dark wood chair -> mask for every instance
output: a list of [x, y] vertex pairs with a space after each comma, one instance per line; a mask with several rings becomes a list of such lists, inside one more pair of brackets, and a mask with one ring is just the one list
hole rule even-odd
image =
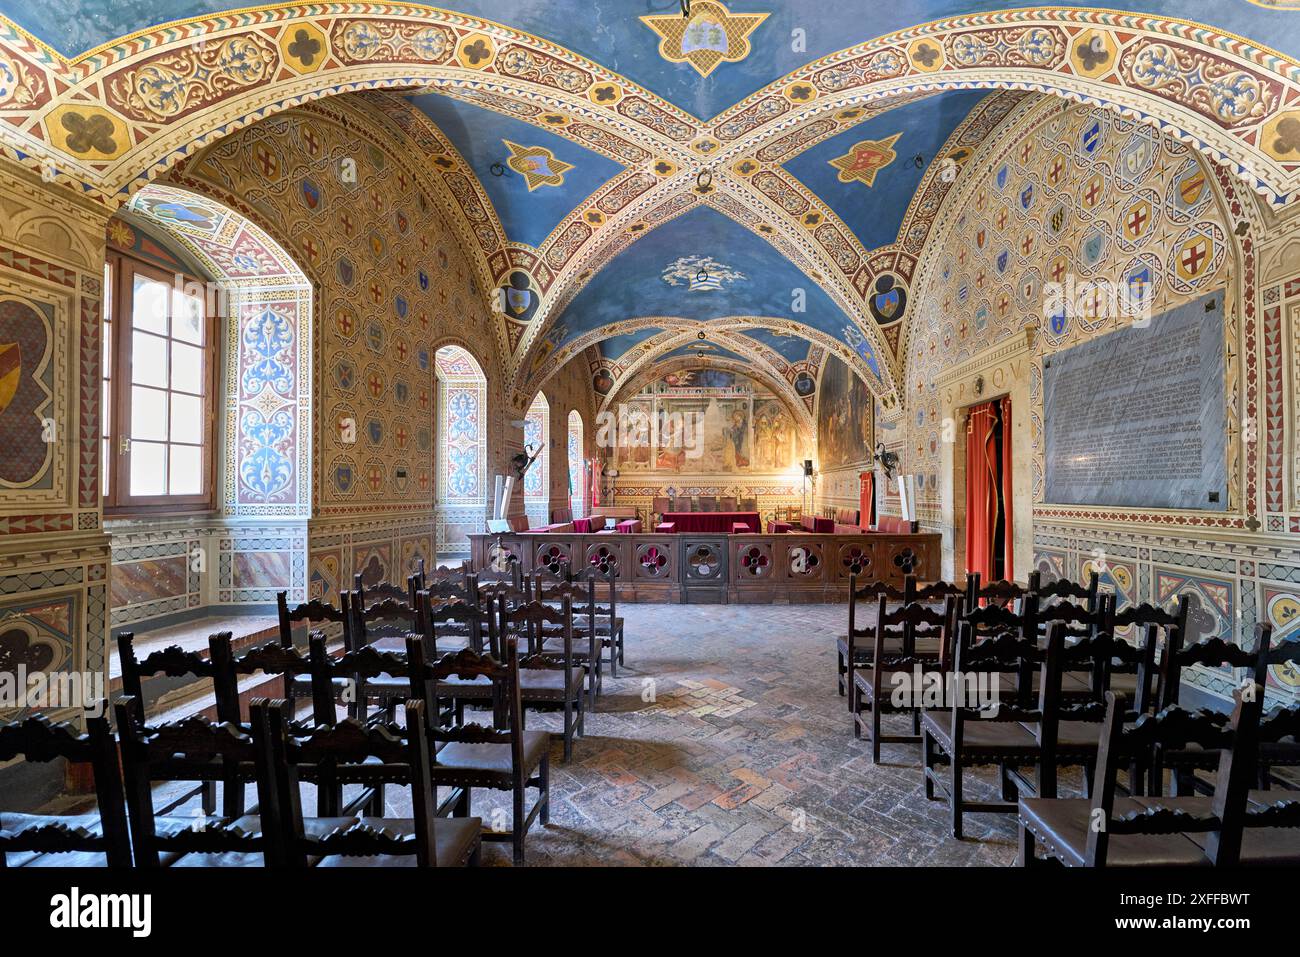
[[967, 575], [965, 594], [965, 607], [967, 611], [972, 611], [988, 603], [1006, 607], [1010, 607], [1020, 600], [1028, 593], [1029, 589], [1013, 581], [1001, 580], [987, 583], [983, 582], [980, 572], [972, 572]]
[[1046, 604], [1055, 599], [1071, 599], [1080, 601], [1091, 608], [1095, 608], [1097, 597], [1100, 592], [1100, 580], [1097, 572], [1092, 572], [1086, 585], [1078, 584], [1067, 578], [1061, 578], [1048, 582], [1043, 582], [1041, 572], [1036, 570], [1028, 574], [1026, 592], [1038, 595], [1042, 603]]
[[[1212, 668], [1228, 667], [1245, 671], [1259, 687], [1266, 687], [1269, 666], [1300, 660], [1300, 639], [1294, 638], [1274, 646], [1272, 625], [1259, 622], [1255, 627], [1253, 645], [1249, 648], [1227, 642], [1217, 636], [1186, 646], [1181, 645], [1182, 632], [1173, 632], [1175, 640], [1166, 650], [1161, 662], [1160, 699], [1162, 707], [1178, 704], [1183, 670], [1194, 665]], [[1172, 751], [1158, 748], [1153, 756], [1152, 792], [1160, 795], [1163, 782], [1162, 770], [1166, 768], [1171, 772], [1172, 794], [1187, 796], [1205, 788], [1195, 772], [1213, 770], [1217, 765], [1217, 755], [1196, 749]], [[1258, 765], [1261, 787], [1271, 787], [1273, 767], [1300, 764], [1300, 745], [1290, 742], [1279, 741], [1262, 744]]]
[[[117, 636], [122, 692], [130, 701], [132, 721], [138, 727], [143, 727], [147, 720], [145, 705], [144, 682], [149, 679], [170, 679], [193, 678], [209, 682], [216, 691], [214, 667], [210, 659], [196, 651], [186, 651], [176, 644], [148, 654], [143, 660], [138, 660], [134, 646], [134, 633], [122, 632]], [[158, 809], [158, 814], [168, 814], [196, 797], [200, 798], [202, 810], [207, 815], [215, 814], [217, 803], [217, 784], [222, 778], [221, 769], [215, 766], [208, 777], [182, 779], [196, 781], [195, 787], [178, 795], [167, 805]]]
[[905, 576], [903, 589], [898, 589], [883, 581], [870, 581], [858, 587], [856, 575], [851, 575], [848, 614], [849, 632], [837, 638], [837, 689], [840, 696], [848, 694], [849, 681], [848, 676], [850, 658], [856, 659], [860, 663], [870, 662], [872, 637], [874, 633], [870, 624], [863, 624], [861, 618], [866, 617], [859, 612], [859, 602], [864, 602], [866, 608], [875, 609], [880, 595], [899, 605], [909, 604], [915, 592], [916, 583], [914, 576]]
[[[494, 828], [484, 833], [483, 840], [511, 842], [515, 864], [524, 864], [526, 833], [538, 818], [544, 826], [549, 822], [549, 733], [525, 730], [519, 683], [519, 656], [515, 638], [501, 639], [503, 660], [477, 655], [467, 649], [427, 663], [423, 642], [418, 636], [410, 636], [407, 655], [413, 696], [426, 701], [425, 715], [434, 749], [433, 779], [436, 784], [456, 789], [456, 799], [450, 803], [455, 817], [469, 817], [473, 787], [510, 791], [513, 809], [511, 829]], [[492, 727], [459, 721], [449, 725], [433, 724], [427, 716], [442, 714], [437, 698], [444, 681], [453, 676], [466, 681], [484, 675], [493, 685]], [[526, 807], [527, 790], [534, 789], [537, 795], [531, 808]]]
[[738, 511], [738, 504], [736, 496], [723, 496], [718, 500], [717, 511], [726, 512], [734, 512]]
[[387, 581], [380, 581], [370, 585], [365, 585], [363, 572], [356, 572], [353, 577], [353, 596], [361, 601], [362, 608], [386, 599], [393, 599], [414, 604], [414, 594], [421, 586], [423, 576], [418, 576], [414, 573], [409, 576], [404, 586]]
[[674, 496], [672, 499], [672, 512], [690, 512], [694, 510], [691, 496]]
[[0, 764], [16, 759], [44, 763], [61, 759], [73, 765], [88, 765], [93, 773], [97, 812], [78, 815], [45, 815], [0, 811], [0, 869], [23, 866], [107, 866], [111, 868], [129, 868], [133, 860], [117, 749], [105, 710], [108, 702], [99, 702], [99, 714], [85, 717], [86, 733], [80, 733], [72, 723], [53, 723], [40, 714], [17, 722], [0, 723]]
[[[425, 615], [417, 605], [403, 599], [385, 598], [366, 606], [355, 592], [345, 600], [349, 611], [345, 633], [345, 650], [350, 653], [369, 647], [377, 651], [404, 653], [407, 634], [425, 634]], [[371, 683], [364, 675], [354, 680], [352, 706], [349, 710], [353, 716], [365, 720], [373, 704], [391, 721], [395, 720], [397, 705], [407, 696], [403, 681], [379, 679]]]
[[[923, 683], [937, 678], [941, 686], [947, 680], [952, 630], [957, 619], [960, 601], [957, 596], [948, 595], [943, 612], [935, 612], [919, 602], [907, 604], [891, 612], [887, 608], [888, 596], [879, 595], [870, 662], [857, 666], [849, 655], [850, 709], [853, 716], [855, 739], [866, 733], [871, 744], [872, 763], [879, 764], [881, 743], [916, 743], [920, 742], [919, 721], [924, 702], [920, 700], [925, 686], [912, 688], [901, 703], [895, 700], [895, 679], [901, 672], [910, 683], [918, 675]], [[884, 713], [903, 713], [911, 716], [914, 731], [909, 735], [883, 734], [880, 720]], [[932, 639], [934, 651], [918, 651], [918, 631]], [[892, 631], [898, 632], [896, 650], [889, 648], [896, 643]]]
[[671, 510], [671, 500], [665, 496], [654, 496], [652, 499], [652, 505], [651, 510], [656, 523], [662, 521], [662, 516]]
[[[1191, 712], [1174, 706], [1128, 723], [1132, 713], [1125, 697], [1108, 691], [1106, 716], [1096, 784], [1091, 799], [1025, 799], [1019, 804], [1021, 866], [1037, 864], [1036, 849], [1041, 846], [1047, 856], [1066, 866], [1227, 866], [1247, 862], [1241, 839], [1248, 822], [1255, 827], [1300, 826], [1300, 801], [1277, 811], [1252, 806], [1250, 787], [1263, 689], [1255, 693], [1234, 692], [1235, 706], [1230, 719], [1209, 711]], [[1217, 778], [1212, 798], [1117, 797], [1117, 771], [1135, 755], [1158, 749], [1184, 750], [1192, 745], [1216, 756]], [[1300, 842], [1291, 841], [1292, 864], [1300, 860]]]
[[[1136, 710], [1125, 717], [1132, 722], [1153, 709], [1156, 632], [1150, 628], [1143, 631], [1144, 641], [1138, 646], [1117, 639], [1107, 631], [1065, 643], [1065, 626], [1057, 621], [1048, 625], [1048, 646], [1057, 635], [1061, 645], [1049, 655], [1040, 680], [1039, 695], [1040, 719], [1030, 727], [1039, 745], [1037, 773], [1031, 775], [1018, 768], [1002, 767], [1004, 793], [1010, 794], [1009, 782], [1021, 797], [1055, 797], [1060, 768], [1083, 766], [1085, 786], [1091, 789], [1106, 715], [1105, 696], [1115, 665], [1135, 674], [1139, 695], [1132, 703]], [[1063, 686], [1067, 671], [1097, 674], [1101, 683], [1094, 696], [1087, 694], [1068, 697]], [[1130, 792], [1140, 794], [1142, 775], [1150, 762], [1150, 755], [1134, 755], [1130, 763]]]
[[[423, 700], [404, 701], [404, 728], [366, 724], [350, 718], [334, 726], [318, 726], [302, 736], [290, 732], [282, 702], [268, 702], [261, 747], [273, 772], [279, 810], [269, 831], [274, 862], [289, 868], [306, 868], [310, 861], [319, 867], [413, 866], [418, 867], [478, 865], [480, 857], [482, 823], [479, 818], [461, 817], [438, 820], [437, 790], [432, 777], [432, 755]], [[411, 817], [304, 818], [299, 785], [300, 769], [330, 765], [341, 781], [372, 780], [380, 767], [386, 780], [409, 786], [412, 810]]]
[[[576, 662], [584, 665], [590, 705], [594, 708], [597, 697], [603, 689], [603, 672], [601, 666], [604, 648], [612, 645], [612, 637], [601, 635], [597, 620], [595, 580], [589, 577], [583, 582], [548, 582], [537, 575], [525, 582], [531, 589], [526, 606], [536, 602], [554, 607], [560, 606], [567, 599], [571, 606], [581, 605], [584, 613], [573, 624], [572, 656]], [[521, 628], [510, 623], [503, 615], [498, 621], [498, 632], [503, 637], [513, 634], [524, 641], [530, 655], [548, 651], [560, 652], [564, 639], [564, 629], [555, 623], [544, 623], [535, 628]], [[511, 608], [507, 605], [499, 605], [507, 614]]]
[[[596, 583], [596, 599], [600, 601], [599, 591], [602, 584], [607, 588], [605, 604], [596, 604], [595, 609], [596, 633], [603, 646], [610, 650], [609, 660], [612, 678], [618, 678], [618, 667], [625, 664], [625, 619], [617, 613], [617, 587], [618, 575], [617, 568], [612, 566], [603, 572], [598, 566], [587, 566], [572, 576], [571, 580], [581, 583], [591, 581]], [[587, 614], [589, 609], [584, 601], [575, 598], [574, 607], [575, 621]]]
[[[248, 729], [228, 722], [213, 722], [197, 715], [173, 722], [144, 727], [136, 720], [137, 704], [129, 697], [117, 699], [115, 710], [135, 867], [153, 869], [165, 866], [264, 866], [266, 849], [261, 813], [227, 817], [157, 814], [153, 806], [153, 784], [160, 781], [207, 781], [212, 768], [230, 764], [257, 767], [258, 753]], [[259, 774], [259, 809], [274, 808], [274, 796], [260, 788], [266, 774]]]
[[[949, 803], [953, 838], [963, 837], [963, 817], [966, 812], [1014, 813], [1017, 808], [1004, 779], [1002, 801], [969, 801], [964, 794], [964, 771], [969, 767], [996, 765], [1000, 767], [1043, 766], [1039, 761], [1041, 746], [1026, 724], [1041, 721], [1042, 709], [1030, 698], [1026, 683], [1018, 681], [1014, 692], [1004, 693], [999, 684], [1003, 676], [1020, 676], [1028, 669], [1047, 667], [1048, 656], [1064, 643], [1059, 629], [1052, 629], [1046, 648], [1036, 638], [1009, 631], [975, 640], [972, 625], [965, 620], [958, 622], [953, 665], [956, 678], [949, 708], [925, 710], [921, 717], [923, 776], [925, 796], [933, 801], [937, 793]], [[939, 768], [945, 762], [948, 766], [946, 777]]]
[[[519, 664], [519, 691], [526, 718], [526, 710], [563, 710], [562, 738], [564, 762], [571, 760], [574, 736], [583, 735], [585, 723], [583, 687], [586, 679], [588, 665], [575, 658], [575, 637], [572, 598], [565, 593], [558, 609], [538, 600], [509, 610], [501, 609], [499, 633], [503, 635], [522, 634], [527, 636], [529, 647], [539, 649], [521, 657]], [[560, 629], [559, 647], [552, 651], [546, 651], [543, 634], [549, 628]]]
[[739, 502], [739, 510], [753, 512], [758, 511], [757, 498], [742, 498]]
[[[278, 592], [277, 600], [280, 645], [287, 648], [296, 646], [305, 652], [309, 633], [321, 630], [329, 640], [344, 639], [349, 613], [347, 592], [340, 593], [340, 607], [316, 598], [290, 609], [287, 605], [287, 592]], [[294, 704], [300, 699], [310, 699], [312, 692], [310, 679], [286, 674], [282, 696]], [[295, 642], [294, 624], [306, 625], [301, 641]]]
[[708, 496], [702, 495], [698, 497], [698, 510], [702, 512], [714, 512], [719, 511], [718, 500], [717, 496]]

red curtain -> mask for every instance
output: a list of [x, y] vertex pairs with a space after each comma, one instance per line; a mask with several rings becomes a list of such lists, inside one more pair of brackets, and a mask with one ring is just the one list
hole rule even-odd
[[989, 580], [992, 567], [992, 548], [997, 516], [997, 500], [995, 484], [998, 462], [990, 456], [995, 444], [996, 419], [993, 403], [985, 403], [971, 408], [967, 424], [966, 459], [966, 564], [968, 573], [978, 572], [985, 581]]
[[874, 518], [874, 474], [871, 470], [860, 473], [860, 496], [859, 527], [863, 529], [869, 528]]
[[967, 426], [966, 465], [966, 563], [968, 572], [979, 572], [985, 582], [1001, 578], [1012, 579], [1014, 575], [1012, 558], [1011, 483], [1010, 399], [1004, 398], [996, 402], [985, 403], [971, 408]]
[[1014, 580], [1013, 554], [1014, 548], [1012, 514], [1012, 473], [1011, 402], [1010, 397], [1003, 397], [1000, 401], [1001, 423], [1000, 433], [1001, 441], [1001, 464], [1000, 473], [1002, 493], [1004, 558], [1003, 577], [1009, 581]]

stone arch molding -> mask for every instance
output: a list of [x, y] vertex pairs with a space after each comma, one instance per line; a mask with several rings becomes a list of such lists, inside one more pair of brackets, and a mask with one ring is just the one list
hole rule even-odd
[[[1037, 89], [1121, 110], [1163, 128], [1259, 178], [1258, 187], [1280, 199], [1300, 186], [1300, 152], [1275, 130], [1281, 118], [1300, 115], [1300, 64], [1262, 45], [1188, 21], [1119, 12], [1069, 8], [1023, 8], [949, 18], [881, 36], [812, 62], [703, 122], [599, 64], [543, 39], [492, 21], [423, 6], [392, 3], [376, 14], [345, 2], [253, 8], [166, 24], [115, 40], [69, 61], [1, 16], [0, 55], [11, 79], [0, 85], [0, 114], [5, 144], [22, 150], [33, 167], [53, 163], [78, 183], [109, 195], [130, 189], [132, 179], [151, 178], [217, 136], [310, 99], [370, 88], [477, 82], [524, 76], [542, 92], [590, 93], [603, 84], [614, 84], [613, 106], [592, 102], [591, 117], [651, 146], [686, 157], [703, 155], [690, 145], [703, 134], [714, 135], [721, 149], [706, 150], [710, 164], [744, 151], [807, 116], [895, 91], [965, 87]], [[631, 95], [659, 109], [648, 118], [634, 119], [618, 107]]]

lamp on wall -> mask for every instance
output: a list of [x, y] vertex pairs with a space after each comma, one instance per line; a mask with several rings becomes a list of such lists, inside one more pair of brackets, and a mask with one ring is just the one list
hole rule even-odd
[[899, 466], [899, 458], [897, 453], [890, 451], [886, 449], [883, 442], [878, 442], [872, 459], [879, 464], [883, 470], [887, 481], [892, 481], [895, 469]]

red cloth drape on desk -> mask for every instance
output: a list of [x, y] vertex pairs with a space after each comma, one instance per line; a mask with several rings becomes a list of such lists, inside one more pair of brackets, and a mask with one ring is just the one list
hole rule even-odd
[[966, 564], [968, 572], [978, 572], [986, 582], [1001, 578], [1011, 579], [1014, 573], [1011, 555], [1012, 529], [1010, 516], [1011, 486], [1010, 399], [1004, 398], [972, 407], [968, 418], [966, 448]]

